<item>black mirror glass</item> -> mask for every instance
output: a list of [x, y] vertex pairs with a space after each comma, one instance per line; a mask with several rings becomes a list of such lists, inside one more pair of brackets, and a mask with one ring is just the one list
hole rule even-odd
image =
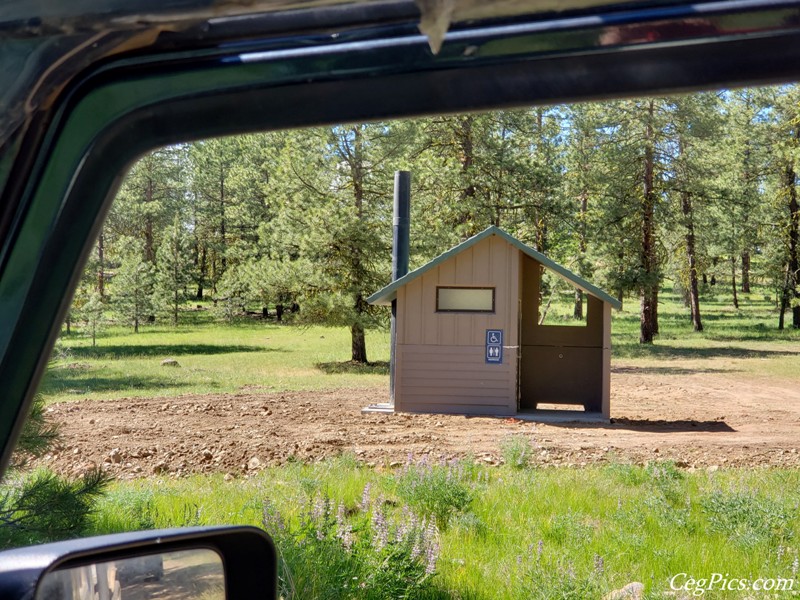
[[215, 551], [208, 549], [190, 549], [138, 556], [61, 568], [48, 573], [43, 577], [36, 596], [36, 600], [142, 600], [156, 598], [163, 600], [186, 600], [198, 598], [205, 600], [225, 600], [225, 578], [221, 557]]

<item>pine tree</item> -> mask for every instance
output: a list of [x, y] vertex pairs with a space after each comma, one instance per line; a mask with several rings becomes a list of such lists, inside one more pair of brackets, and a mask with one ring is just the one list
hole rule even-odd
[[154, 268], [144, 257], [145, 241], [127, 238], [122, 240], [120, 247], [121, 263], [112, 284], [113, 288], [113, 304], [117, 312], [122, 319], [133, 326], [135, 334], [139, 332], [139, 326], [153, 311], [152, 297], [154, 286]]
[[168, 314], [173, 326], [177, 326], [179, 322], [179, 310], [181, 303], [185, 300], [187, 287], [191, 279], [191, 249], [189, 236], [177, 216], [170, 225], [163, 232], [157, 255], [157, 267], [155, 275], [155, 287], [153, 299], [155, 305], [164, 313]]

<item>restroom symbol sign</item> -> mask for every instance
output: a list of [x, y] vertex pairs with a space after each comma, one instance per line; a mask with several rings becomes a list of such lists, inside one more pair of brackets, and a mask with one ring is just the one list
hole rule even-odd
[[490, 329], [486, 331], [486, 346], [485, 357], [486, 363], [496, 363], [501, 364], [503, 359], [503, 330], [498, 330]]

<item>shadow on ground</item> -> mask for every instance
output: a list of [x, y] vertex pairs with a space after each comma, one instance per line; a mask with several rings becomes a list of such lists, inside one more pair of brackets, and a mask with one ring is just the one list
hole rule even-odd
[[739, 359], [766, 358], [775, 358], [781, 356], [800, 356], [800, 351], [755, 349], [732, 346], [710, 347], [700, 347], [702, 348], [675, 346], [664, 343], [657, 343], [652, 345], [628, 344], [616, 343], [613, 348], [613, 354], [615, 358], [645, 358], [649, 357], [667, 359], [673, 358], [690, 359], [734, 358]]
[[624, 418], [612, 418], [610, 424], [600, 423], [583, 423], [579, 422], [547, 423], [548, 426], [576, 429], [585, 428], [611, 430], [627, 430], [652, 433], [672, 433], [695, 432], [718, 433], [733, 433], [737, 431], [722, 420], [701, 421], [697, 420], [664, 420], [632, 419]]
[[266, 352], [283, 352], [287, 350], [265, 346], [233, 345], [193, 344], [149, 344], [145, 345], [119, 345], [71, 348], [70, 353], [73, 357], [82, 358], [109, 359], [135, 357], [169, 357], [187, 355], [209, 355], [235, 353]]
[[346, 361], [342, 362], [334, 362], [316, 363], [316, 368], [327, 374], [365, 374], [385, 375], [389, 374], [389, 365], [388, 361], [379, 361], [371, 362], [366, 364], [353, 361]]
[[738, 369], [697, 368], [676, 367], [668, 366], [649, 366], [645, 367], [629, 366], [611, 367], [611, 372], [615, 374], [638, 374], [642, 375], [646, 374], [657, 375], [673, 375], [678, 376], [702, 374], [729, 373], [742, 372]]
[[150, 389], [161, 389], [187, 387], [190, 383], [178, 382], [173, 379], [153, 376], [142, 376], [122, 375], [109, 377], [95, 376], [78, 371], [56, 370], [48, 373], [42, 385], [41, 391], [45, 394], [64, 393], [73, 393], [77, 395], [99, 392], [111, 392], [123, 390]]

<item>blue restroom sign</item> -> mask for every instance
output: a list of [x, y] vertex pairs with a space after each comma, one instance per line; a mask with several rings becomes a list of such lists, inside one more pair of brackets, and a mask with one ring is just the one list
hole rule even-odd
[[502, 364], [503, 358], [503, 330], [488, 329], [490, 330], [486, 330], [486, 344], [485, 357], [486, 363], [493, 363]]

